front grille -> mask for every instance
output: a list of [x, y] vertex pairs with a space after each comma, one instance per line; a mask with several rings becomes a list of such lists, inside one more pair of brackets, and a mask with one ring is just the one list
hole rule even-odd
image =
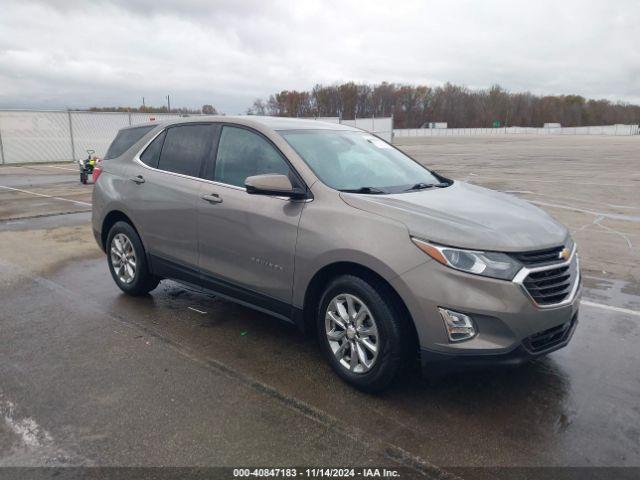
[[559, 262], [560, 256], [560, 252], [564, 249], [563, 245], [547, 249], [534, 251], [524, 252], [512, 254], [514, 258], [521, 262], [525, 267], [535, 267], [547, 264]]
[[573, 324], [576, 320], [575, 315], [571, 321], [561, 325], [543, 331], [526, 338], [523, 343], [528, 350], [533, 353], [537, 353], [551, 348], [565, 341], [571, 331]]
[[577, 258], [574, 256], [570, 264], [538, 271], [530, 272], [523, 282], [523, 286], [538, 305], [550, 305], [559, 303], [563, 301], [570, 295], [579, 276], [577, 262]]

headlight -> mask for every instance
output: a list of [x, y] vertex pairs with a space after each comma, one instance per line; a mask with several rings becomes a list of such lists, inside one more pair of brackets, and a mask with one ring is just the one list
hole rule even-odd
[[508, 255], [503, 253], [466, 250], [432, 244], [416, 238], [411, 237], [415, 245], [435, 260], [452, 268], [462, 271], [483, 276], [507, 280], [512, 280], [517, 272], [522, 268], [522, 264]]

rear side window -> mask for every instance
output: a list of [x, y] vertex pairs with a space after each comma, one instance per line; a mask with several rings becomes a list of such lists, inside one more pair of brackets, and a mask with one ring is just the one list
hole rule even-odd
[[167, 130], [159, 161], [157, 168], [167, 171], [196, 177], [200, 175], [201, 164], [210, 151], [213, 135], [211, 125], [182, 125], [180, 126], [172, 127]]
[[157, 168], [162, 148], [163, 142], [167, 131], [164, 131], [154, 139], [144, 151], [140, 156], [140, 160], [147, 165], [154, 168]]
[[104, 160], [119, 157], [151, 130], [156, 127], [154, 125], [124, 129], [119, 131], [110, 146], [104, 158]]
[[218, 147], [214, 176], [214, 180], [223, 183], [243, 187], [246, 177], [262, 174], [280, 174], [289, 175], [290, 168], [279, 152], [265, 139], [261, 136], [248, 130], [241, 128], [225, 126], [222, 131]]

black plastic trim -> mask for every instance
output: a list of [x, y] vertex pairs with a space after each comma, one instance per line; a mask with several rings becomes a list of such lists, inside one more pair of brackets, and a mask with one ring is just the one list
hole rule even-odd
[[189, 266], [185, 266], [168, 259], [149, 253], [150, 266], [152, 273], [161, 277], [175, 280], [199, 286], [208, 290], [222, 297], [248, 307], [276, 317], [299, 326], [299, 314], [293, 306], [285, 302], [251, 290], [210, 274], [198, 271], [198, 269]]
[[420, 353], [422, 372], [425, 377], [441, 377], [446, 374], [464, 370], [482, 369], [483, 368], [516, 366], [565, 347], [570, 341], [578, 324], [578, 313], [576, 312], [570, 323], [570, 327], [565, 331], [562, 339], [535, 351], [530, 350], [527, 339], [508, 352], [495, 354], [456, 354], [437, 352], [421, 348]]

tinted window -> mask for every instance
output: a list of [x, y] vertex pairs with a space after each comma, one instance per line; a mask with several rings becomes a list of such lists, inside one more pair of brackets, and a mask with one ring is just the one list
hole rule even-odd
[[154, 139], [140, 156], [140, 160], [147, 165], [152, 167], [157, 168], [163, 143], [165, 136], [166, 132], [162, 132], [159, 136]]
[[120, 130], [111, 144], [104, 158], [105, 159], [109, 159], [118, 157], [121, 155], [137, 142], [147, 133], [155, 127], [155, 125], [151, 125], [149, 126], [131, 128]]
[[202, 162], [205, 157], [210, 150], [212, 135], [212, 130], [210, 125], [184, 125], [169, 128], [166, 134], [159, 161], [158, 168], [163, 170], [196, 177], [199, 176]]
[[261, 136], [248, 130], [241, 128], [225, 126], [222, 131], [218, 148], [214, 176], [214, 180], [227, 184], [244, 187], [245, 179], [249, 176], [272, 173], [288, 175], [290, 170], [288, 165], [277, 150], [265, 139]]

